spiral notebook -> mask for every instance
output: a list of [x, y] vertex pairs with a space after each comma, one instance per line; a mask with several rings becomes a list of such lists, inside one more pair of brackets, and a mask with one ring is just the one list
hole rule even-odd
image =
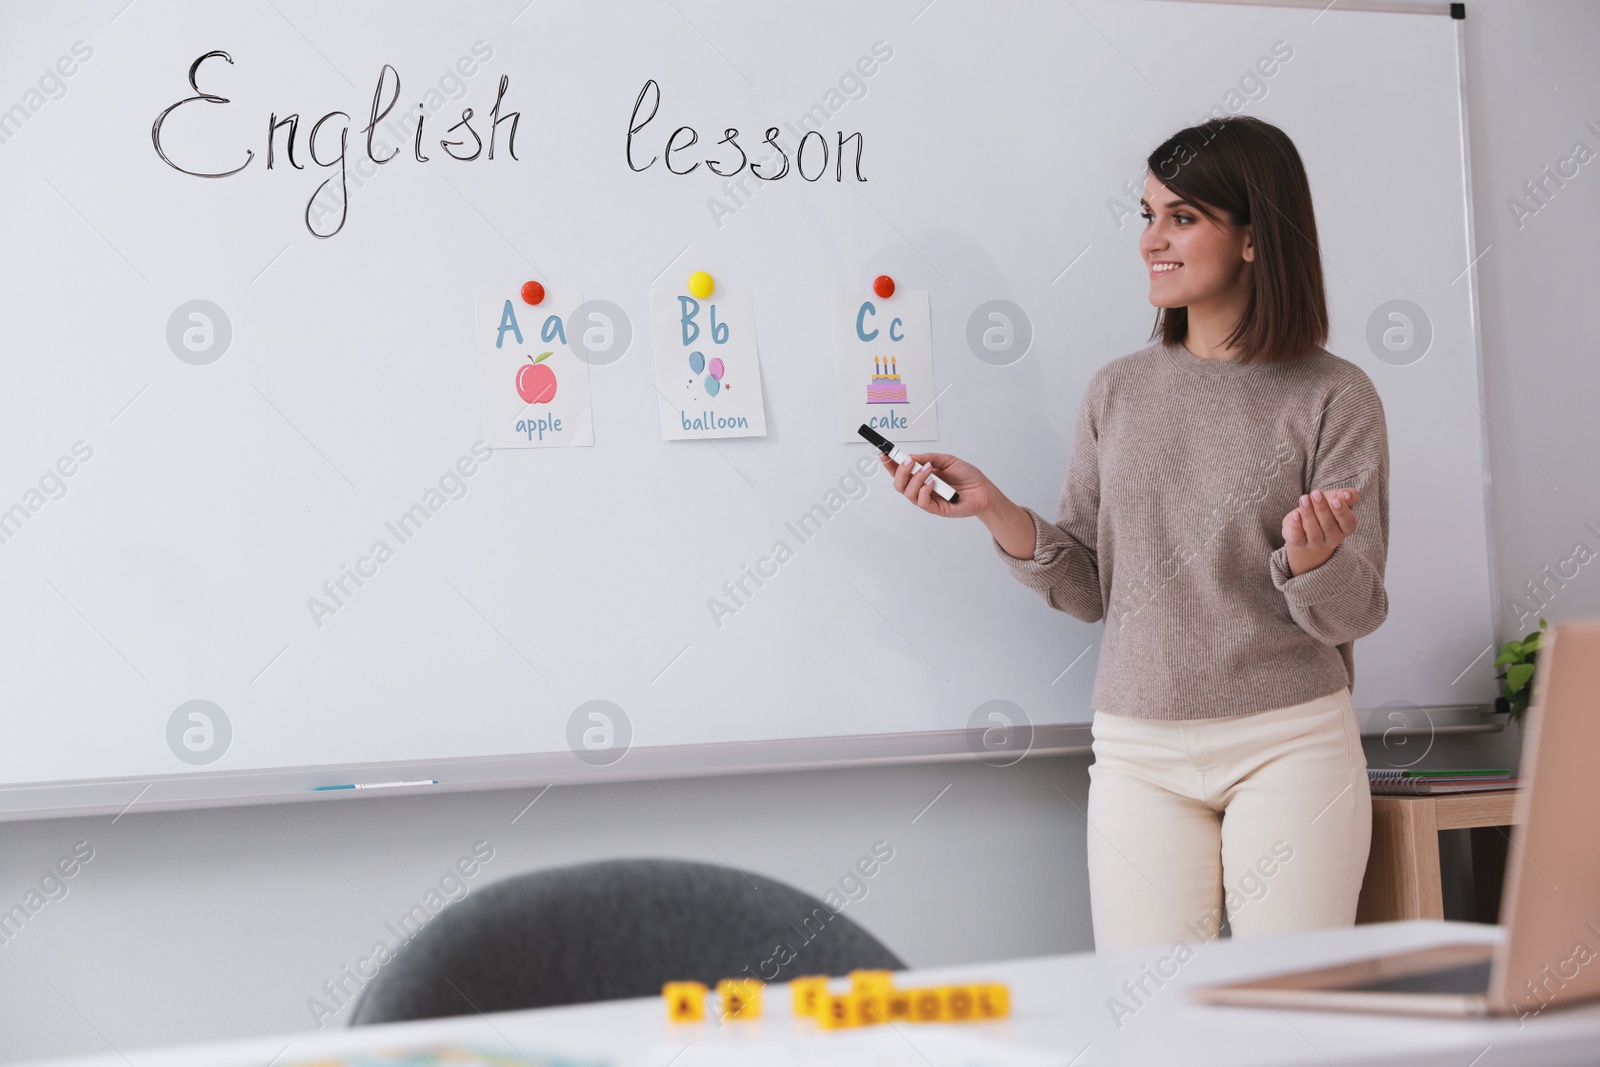
[[1511, 777], [1511, 772], [1508, 768], [1419, 770], [1411, 769], [1378, 769], [1368, 768], [1370, 790], [1373, 795], [1442, 795], [1515, 789], [1521, 780]]

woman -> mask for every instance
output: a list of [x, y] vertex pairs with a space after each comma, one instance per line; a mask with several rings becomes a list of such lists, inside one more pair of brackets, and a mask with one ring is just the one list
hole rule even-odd
[[[883, 459], [901, 493], [932, 515], [981, 518], [1012, 573], [1057, 609], [1105, 627], [1094, 689], [1087, 848], [1096, 946], [1100, 950], [1216, 937], [1225, 912], [1235, 937], [1353, 924], [1370, 841], [1372, 806], [1352, 698], [1352, 643], [1386, 618], [1387, 442], [1382, 405], [1364, 372], [1324, 350], [1328, 319], [1309, 187], [1299, 155], [1283, 131], [1258, 119], [1234, 116], [1180, 131], [1149, 155], [1140, 246], [1158, 316], [1153, 345], [1104, 366], [1087, 386], [1056, 522], [1011, 501], [973, 465], [944, 453], [915, 454], [918, 470]], [[930, 474], [958, 490], [956, 505], [931, 494]]]

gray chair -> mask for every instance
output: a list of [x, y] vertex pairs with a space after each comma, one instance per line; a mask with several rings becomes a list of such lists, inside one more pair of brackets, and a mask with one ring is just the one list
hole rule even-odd
[[698, 980], [710, 985], [723, 978], [750, 976], [776, 982], [807, 974], [842, 975], [853, 969], [904, 969], [904, 963], [863, 928], [807, 894], [769, 878], [715, 865], [660, 859], [630, 859], [534, 871], [485, 886], [436, 915], [366, 985], [351, 1018], [351, 1026], [653, 995], [669, 980]]

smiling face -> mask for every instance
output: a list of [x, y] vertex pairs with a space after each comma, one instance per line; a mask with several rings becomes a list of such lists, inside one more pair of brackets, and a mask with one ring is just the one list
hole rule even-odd
[[1212, 220], [1149, 174], [1140, 210], [1147, 223], [1139, 244], [1150, 282], [1149, 301], [1154, 307], [1198, 309], [1225, 306], [1247, 300], [1255, 251], [1249, 226], [1233, 228], [1222, 219]]

